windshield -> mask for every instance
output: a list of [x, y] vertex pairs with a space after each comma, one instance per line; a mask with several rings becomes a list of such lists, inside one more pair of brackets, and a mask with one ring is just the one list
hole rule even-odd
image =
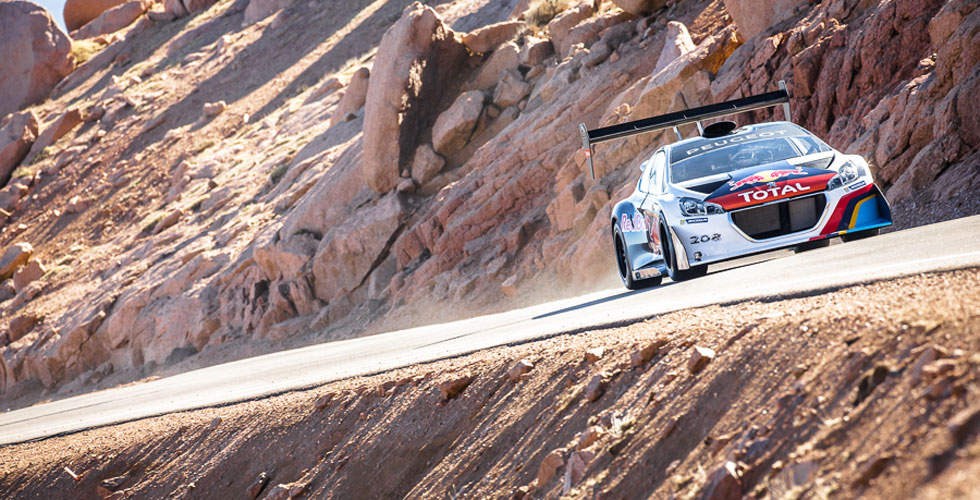
[[788, 138], [773, 138], [760, 140], [747, 143], [739, 143], [686, 158], [671, 165], [671, 182], [679, 183], [694, 179], [715, 175], [800, 156], [800, 152]]

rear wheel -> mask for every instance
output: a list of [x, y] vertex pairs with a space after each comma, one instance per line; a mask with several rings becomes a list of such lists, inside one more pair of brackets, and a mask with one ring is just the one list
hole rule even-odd
[[830, 246], [830, 239], [828, 238], [814, 241], [810, 241], [797, 245], [794, 249], [795, 253], [799, 253], [820, 248], [824, 248]]
[[669, 233], [665, 227], [661, 226], [660, 230], [661, 236], [661, 250], [671, 279], [676, 282], [683, 281], [703, 276], [707, 273], [707, 265], [700, 265], [691, 267], [686, 270], [682, 270], [678, 269], [672, 240]]
[[871, 229], [850, 233], [845, 233], [841, 238], [843, 242], [849, 242], [858, 240], [878, 235], [880, 232], [880, 228]]
[[620, 229], [618, 224], [614, 224], [613, 234], [615, 245], [617, 264], [620, 277], [625, 287], [630, 290], [636, 290], [659, 285], [663, 278], [659, 276], [641, 280], [634, 279], [633, 270], [627, 252], [627, 248], [624, 237]]

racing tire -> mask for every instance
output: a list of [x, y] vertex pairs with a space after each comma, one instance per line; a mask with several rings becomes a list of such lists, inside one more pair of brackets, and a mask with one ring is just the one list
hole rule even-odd
[[677, 269], [676, 256], [673, 247], [673, 243], [668, 231], [665, 227], [661, 226], [661, 251], [667, 267], [668, 273], [672, 281], [679, 282], [701, 277], [707, 274], [707, 266], [706, 264], [691, 267], [686, 270], [681, 270]]
[[616, 253], [617, 265], [620, 277], [625, 287], [630, 290], [638, 290], [652, 287], [661, 284], [662, 280], [662, 276], [640, 280], [634, 279], [632, 266], [626, 252], [626, 248], [625, 239], [618, 224], [614, 224], [613, 234]]
[[797, 245], [794, 249], [794, 253], [800, 253], [820, 248], [824, 248], [830, 246], [830, 239], [828, 238], [814, 241], [810, 241]]
[[871, 229], [850, 233], [846, 233], [841, 236], [842, 242], [848, 242], [855, 241], [866, 238], [879, 235], [880, 231], [880, 228]]

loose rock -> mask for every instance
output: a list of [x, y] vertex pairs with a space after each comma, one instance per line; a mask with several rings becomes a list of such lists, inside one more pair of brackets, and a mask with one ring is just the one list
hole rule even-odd
[[708, 475], [706, 483], [700, 494], [697, 498], [700, 500], [740, 500], [742, 496], [741, 474], [737, 466], [734, 462], [729, 461], [713, 469]]
[[18, 268], [26, 264], [31, 258], [33, 254], [33, 247], [28, 243], [24, 242], [20, 242], [9, 246], [0, 259], [0, 280], [5, 280], [12, 277]]
[[31, 259], [22, 267], [17, 270], [13, 276], [13, 283], [15, 291], [19, 293], [26, 288], [31, 283], [41, 278], [45, 274], [46, 269], [41, 262], [35, 259]]
[[542, 488], [552, 480], [557, 472], [565, 463], [564, 455], [566, 450], [558, 449], [551, 452], [543, 459], [538, 471], [536, 480], [538, 488]]
[[257, 477], [255, 481], [250, 485], [246, 491], [246, 495], [251, 499], [256, 499], [264, 488], [268, 481], [268, 474], [265, 472], [261, 472]]
[[444, 401], [447, 401], [456, 397], [471, 384], [474, 379], [473, 375], [469, 373], [464, 373], [447, 378], [438, 384], [438, 389]]
[[215, 117], [222, 113], [227, 109], [227, 103], [223, 100], [218, 101], [210, 103], [205, 103], [202, 110], [205, 116], [211, 118]]
[[531, 371], [534, 367], [533, 363], [525, 359], [521, 359], [508, 371], [508, 377], [511, 382], [516, 382], [520, 380], [521, 376]]
[[704, 347], [694, 347], [688, 360], [688, 369], [691, 374], [696, 374], [703, 370], [707, 365], [715, 356], [714, 350]]

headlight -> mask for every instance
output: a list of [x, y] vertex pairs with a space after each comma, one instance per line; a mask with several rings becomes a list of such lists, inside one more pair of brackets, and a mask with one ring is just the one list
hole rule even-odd
[[724, 212], [724, 210], [720, 205], [687, 197], [683, 197], [679, 199], [679, 206], [681, 211], [684, 216], [694, 216], [703, 215], [720, 214]]
[[867, 174], [866, 169], [862, 166], [858, 165], [851, 161], [847, 161], [839, 170], [837, 174], [827, 183], [827, 190], [831, 190], [839, 188]]

